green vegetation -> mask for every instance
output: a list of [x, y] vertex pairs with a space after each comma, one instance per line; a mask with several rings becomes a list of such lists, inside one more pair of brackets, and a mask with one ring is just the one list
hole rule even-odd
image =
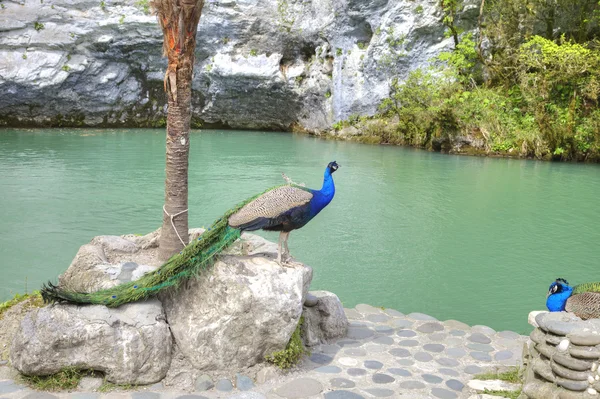
[[[600, 6], [597, 1], [584, 0], [573, 7], [567, 0], [552, 2], [534, 2], [527, 9], [517, 0], [490, 0], [485, 3], [478, 32], [465, 34], [457, 22], [456, 14], [462, 9], [462, 0], [440, 0], [438, 5], [441, 9], [448, 36], [456, 43], [452, 51], [441, 53], [431, 68], [412, 71], [404, 81], [393, 79], [390, 84], [390, 95], [380, 104], [379, 127], [373, 121], [362, 140], [370, 142], [408, 145], [439, 150], [452, 150], [451, 142], [454, 137], [467, 136], [483, 143], [476, 151], [495, 154], [553, 160], [600, 161], [600, 46]], [[395, 37], [392, 28], [387, 28], [386, 41], [391, 49], [403, 46], [405, 37]], [[379, 62], [382, 67], [397, 65], [391, 50], [388, 57], [382, 57]], [[482, 36], [491, 41], [485, 50], [482, 45]], [[549, 19], [548, 15], [564, 15], [565, 18]]]
[[102, 11], [106, 12], [106, 4], [104, 0], [102, 0], [100, 3], [100, 7]]
[[343, 51], [341, 48], [336, 48], [336, 54], [337, 56], [341, 56]]
[[87, 371], [83, 371], [73, 367], [62, 368], [62, 370], [55, 374], [47, 376], [20, 376], [23, 383], [36, 390], [43, 391], [59, 391], [76, 389], [82, 377], [83, 377], [91, 373]]
[[250, 52], [250, 56], [253, 56], [254, 57], [258, 55], [258, 51], [255, 49], [251, 49]]
[[69, 72], [71, 70], [70, 66], [66, 65], [63, 65], [61, 69], [64, 71]]
[[414, 11], [417, 14], [421, 14], [425, 11], [424, 10], [422, 5], [420, 5], [416, 7]]
[[22, 55], [22, 59], [26, 60], [28, 58], [26, 53], [23, 53]]
[[43, 307], [43, 301], [39, 292], [40, 291], [35, 291], [30, 294], [17, 294], [11, 299], [0, 304], [0, 320], [2, 317], [3, 313], [12, 307], [22, 302], [28, 301], [24, 306], [28, 308], [37, 307]]
[[325, 98], [327, 98], [327, 99], [331, 97], [331, 91], [327, 91], [325, 94]]
[[116, 384], [109, 382], [105, 379], [102, 384], [97, 390], [99, 392], [104, 393], [111, 392], [117, 390], [127, 390], [136, 389], [137, 385], [128, 384], [124, 385]]
[[40, 31], [44, 29], [45, 28], [44, 24], [36, 21], [35, 23], [34, 21], [34, 29], [39, 32]]
[[[517, 367], [514, 367], [504, 372], [498, 373], [490, 372], [473, 376], [475, 379], [484, 380], [499, 380], [506, 381], [512, 383], [518, 384], [522, 384], [521, 370]], [[513, 391], [489, 390], [485, 389], [483, 393], [488, 395], [504, 397], [511, 399], [517, 399], [521, 393], [521, 389]]]
[[228, 44], [230, 40], [230, 38], [228, 37], [224, 37], [222, 40], [223, 44]]
[[301, 317], [297, 326], [291, 337], [289, 342], [284, 350], [272, 353], [272, 354], [265, 357], [265, 360], [273, 364], [282, 369], [287, 369], [296, 365], [304, 353], [309, 354], [309, 353], [304, 346], [301, 337], [301, 327], [304, 321], [304, 317]]
[[140, 9], [146, 14], [150, 14], [150, 0], [137, 0], [135, 3], [136, 6]]
[[360, 50], [364, 50], [367, 46], [366, 43], [362, 42], [358, 42], [357, 45]]
[[119, 24], [123, 24], [126, 16], [123, 14], [122, 14], [119, 19]]

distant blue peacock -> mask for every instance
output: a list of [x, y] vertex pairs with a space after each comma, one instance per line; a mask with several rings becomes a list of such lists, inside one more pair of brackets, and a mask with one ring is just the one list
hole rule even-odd
[[573, 313], [582, 319], [600, 318], [600, 282], [584, 283], [571, 287], [565, 279], [559, 278], [550, 285], [547, 297], [546, 306], [550, 312], [567, 311]]
[[312, 219], [331, 202], [336, 192], [332, 175], [340, 166], [334, 161], [328, 164], [325, 170], [323, 185], [319, 191], [294, 184], [286, 184], [272, 188], [239, 204], [225, 213], [222, 217], [217, 220], [196, 240], [189, 244], [179, 253], [170, 258], [158, 269], [145, 275], [136, 281], [122, 284], [112, 288], [89, 293], [76, 292], [48, 283], [42, 287], [41, 294], [45, 302], [68, 302], [82, 304], [102, 304], [112, 308], [123, 304], [149, 298], [165, 288], [177, 286], [186, 279], [196, 275], [213, 264], [220, 253], [235, 242], [243, 231], [265, 230], [280, 231], [277, 260], [280, 264], [288, 262], [290, 256], [287, 242], [290, 231], [301, 228]]

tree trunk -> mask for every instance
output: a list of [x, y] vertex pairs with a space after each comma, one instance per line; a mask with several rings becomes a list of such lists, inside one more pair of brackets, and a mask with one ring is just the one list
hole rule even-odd
[[166, 164], [165, 203], [163, 211], [163, 222], [159, 244], [159, 257], [165, 260], [182, 249], [188, 242], [188, 178], [189, 136], [191, 113], [191, 91], [197, 28], [204, 0], [155, 0], [152, 4], [156, 11], [163, 31], [164, 39], [163, 49], [168, 58], [168, 66], [165, 78], [165, 89], [168, 99], [168, 108], [166, 146]]

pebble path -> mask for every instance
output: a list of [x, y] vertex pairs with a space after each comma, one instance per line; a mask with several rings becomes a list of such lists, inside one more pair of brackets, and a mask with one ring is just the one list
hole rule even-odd
[[474, 375], [503, 367], [520, 365], [523, 344], [528, 337], [509, 331], [498, 332], [486, 326], [470, 326], [454, 320], [442, 321], [421, 313], [403, 314], [393, 309], [382, 309], [366, 305], [358, 305], [353, 309], [345, 309], [350, 325], [347, 337], [334, 343], [312, 348], [310, 357], [304, 360], [298, 369], [260, 384], [239, 373], [233, 380], [225, 378], [214, 381], [200, 377], [196, 384], [198, 391], [193, 393], [177, 391], [160, 383], [134, 390], [103, 393], [91, 392], [49, 393], [30, 390], [7, 377], [8, 367], [0, 365], [0, 399], [95, 399], [99, 398], [130, 399], [201, 399], [220, 398], [243, 399], [295, 399], [308, 398], [341, 399], [381, 398], [442, 399], [468, 398], [475, 393], [466, 386]]

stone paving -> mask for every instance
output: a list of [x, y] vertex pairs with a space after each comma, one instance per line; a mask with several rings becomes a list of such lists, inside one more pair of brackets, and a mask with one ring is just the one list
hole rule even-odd
[[241, 374], [234, 377], [212, 380], [206, 375], [197, 379], [195, 392], [176, 391], [159, 383], [136, 390], [103, 393], [91, 392], [49, 393], [33, 391], [7, 378], [6, 367], [0, 366], [0, 399], [90, 399], [101, 398], [130, 399], [196, 399], [209, 398], [254, 399], [281, 399], [319, 398], [330, 399], [394, 398], [398, 397], [415, 399], [428, 398], [450, 399], [467, 398], [475, 393], [466, 385], [475, 374], [521, 364], [522, 349], [527, 337], [510, 331], [497, 332], [486, 326], [470, 326], [454, 320], [441, 322], [430, 316], [419, 313], [404, 314], [391, 309], [381, 309], [366, 305], [358, 305], [353, 309], [345, 309], [350, 325], [347, 337], [334, 343], [312, 348], [312, 355], [303, 361], [298, 369], [281, 375], [271, 372], [271, 378], [261, 384]]

